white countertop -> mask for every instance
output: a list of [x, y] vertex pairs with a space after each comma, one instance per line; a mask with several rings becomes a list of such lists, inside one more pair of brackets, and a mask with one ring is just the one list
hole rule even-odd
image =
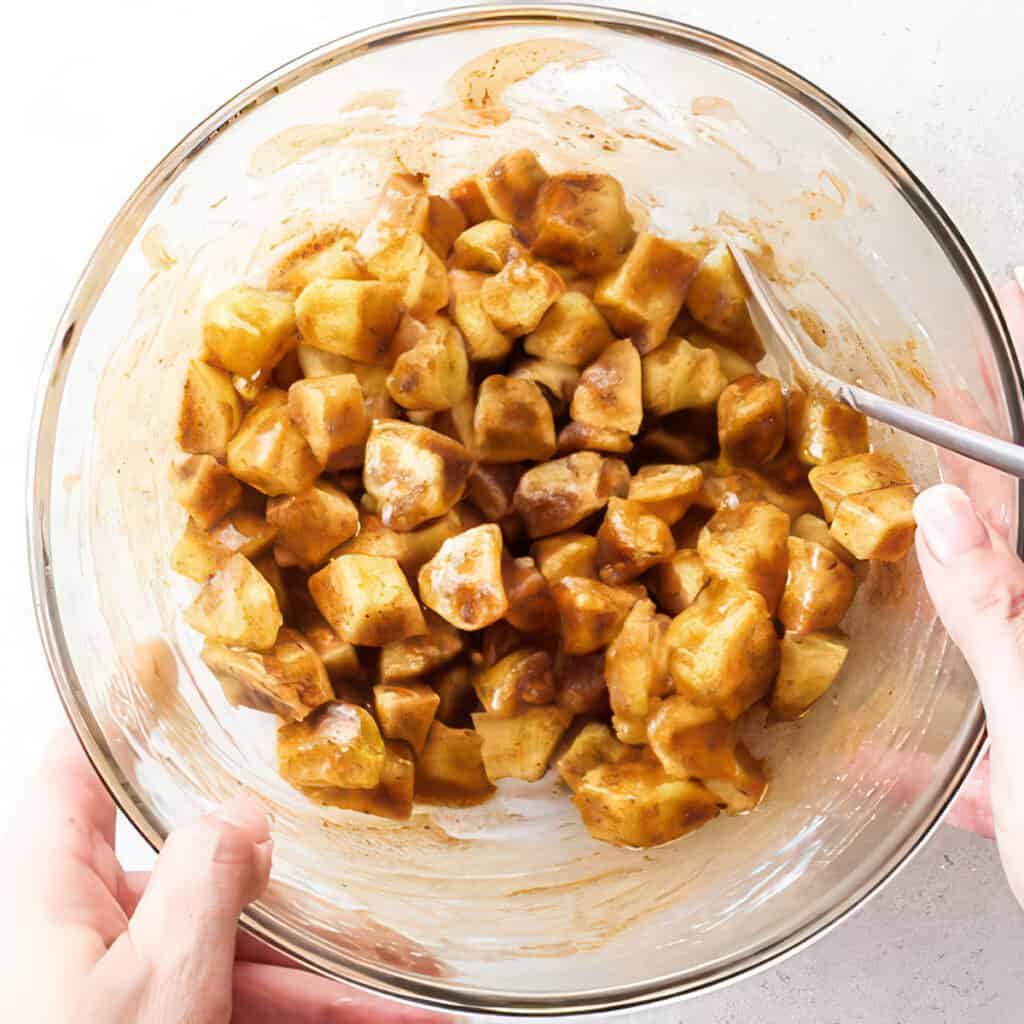
[[[364, 24], [442, 6], [443, 1], [379, 0], [371, 6], [336, 0], [298, 0], [276, 5], [228, 0], [44, 0], [19, 7], [19, 33], [8, 35], [7, 143], [1, 202], [6, 240], [0, 260], [9, 312], [0, 335], [6, 373], [0, 455], [9, 490], [0, 512], [13, 554], [0, 578], [4, 614], [0, 629], [5, 668], [0, 700], [0, 809], [8, 821], [16, 814], [18, 796], [62, 714], [45, 666], [33, 619], [24, 552], [23, 478], [30, 410], [39, 366], [61, 308], [95, 242], [125, 197], [168, 147], [220, 102], [271, 67]], [[679, 18], [730, 35], [779, 59], [838, 97], [895, 148], [945, 205], [994, 281], [1001, 282], [1024, 257], [1024, 6], [1003, 0], [833, 0], [813, 5], [805, 0], [627, 0], [623, 5]], [[1024, 921], [1001, 875], [994, 844], [944, 827], [917, 858], [854, 919], [777, 969], [682, 1007], [630, 1017], [634, 1021], [784, 1024], [920, 1024], [950, 1020], [966, 1024], [1017, 1018], [1024, 1003]], [[135, 836], [127, 836], [123, 855], [136, 864], [147, 857]]]

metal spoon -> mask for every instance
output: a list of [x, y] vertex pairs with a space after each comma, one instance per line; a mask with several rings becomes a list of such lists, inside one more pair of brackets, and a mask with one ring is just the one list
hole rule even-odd
[[755, 327], [785, 376], [796, 378], [802, 387], [822, 390], [832, 399], [843, 403], [873, 419], [976, 461], [1024, 480], [1024, 448], [886, 398], [835, 377], [811, 361], [806, 352], [813, 350], [813, 343], [801, 326], [789, 314], [767, 279], [739, 246], [729, 242], [728, 247], [750, 291], [748, 306]]

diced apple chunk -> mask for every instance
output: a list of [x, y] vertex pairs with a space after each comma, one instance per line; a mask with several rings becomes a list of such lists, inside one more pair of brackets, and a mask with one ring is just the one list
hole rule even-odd
[[594, 301], [619, 336], [629, 336], [641, 355], [654, 351], [666, 340], [669, 330], [680, 311], [699, 264], [699, 253], [695, 245], [668, 240], [646, 232], [640, 235], [621, 266], [599, 282], [594, 294]]
[[712, 352], [717, 356], [722, 375], [727, 383], [731, 383], [739, 378], [757, 373], [755, 364], [757, 360], [751, 361], [733, 349], [721, 343], [723, 339], [698, 331], [690, 331], [685, 336], [689, 343], [699, 349], [706, 349]]
[[299, 494], [271, 498], [267, 505], [267, 522], [277, 529], [277, 542], [295, 556], [301, 566], [312, 567], [318, 565], [333, 551], [356, 533], [359, 525], [357, 509], [349, 497], [328, 483], [321, 482]]
[[526, 352], [543, 359], [574, 366], [584, 366], [596, 358], [615, 340], [607, 322], [592, 301], [586, 295], [570, 290], [555, 301], [533, 332], [526, 337], [524, 347]]
[[185, 452], [196, 454], [206, 454], [219, 459], [226, 455], [227, 447], [242, 421], [242, 406], [228, 374], [199, 360], [192, 360], [188, 365], [179, 414], [177, 437], [178, 443]]
[[449, 192], [450, 198], [463, 215], [467, 224], [471, 226], [490, 220], [495, 219], [485, 196], [482, 184], [482, 176], [475, 175], [458, 182], [452, 186]]
[[311, 281], [324, 278], [333, 279], [364, 280], [369, 277], [365, 263], [354, 247], [355, 239], [350, 233], [331, 229], [316, 234], [283, 257], [271, 272], [269, 284], [272, 289], [284, 291], [296, 297]]
[[366, 253], [378, 252], [393, 240], [411, 232], [423, 233], [427, 230], [430, 202], [422, 176], [409, 173], [394, 173], [387, 178], [372, 209], [369, 221], [358, 242], [359, 248]]
[[543, 777], [556, 747], [571, 722], [572, 714], [558, 706], [527, 708], [510, 717], [502, 717], [485, 712], [473, 714], [474, 727], [482, 739], [482, 756], [487, 777], [493, 782], [503, 778], [515, 778], [533, 782]]
[[365, 709], [349, 703], [335, 701], [322, 706], [302, 721], [285, 724], [278, 731], [277, 753], [280, 774], [291, 784], [300, 787], [334, 787], [370, 789], [379, 784], [385, 758], [385, 746], [376, 722]]
[[412, 531], [399, 532], [383, 525], [376, 516], [366, 514], [362, 516], [360, 532], [340, 549], [339, 554], [364, 554], [395, 559], [410, 578], [414, 578], [421, 567], [435, 555], [444, 541], [462, 532], [469, 525], [460, 505], [440, 517]]
[[587, 773], [577, 789], [573, 800], [586, 826], [594, 838], [621, 846], [652, 847], [675, 839], [704, 825], [719, 813], [715, 796], [697, 782], [672, 778], [658, 765], [642, 762], [627, 761], [622, 763], [600, 765]]
[[402, 287], [392, 282], [318, 279], [308, 285], [295, 301], [295, 313], [302, 338], [307, 345], [362, 362], [390, 366], [396, 354], [391, 343], [402, 312]]
[[523, 230], [529, 225], [539, 190], [548, 178], [535, 153], [523, 148], [505, 155], [495, 162], [486, 174], [473, 176], [458, 183], [451, 190], [452, 198], [462, 211], [471, 225], [495, 219]]
[[903, 466], [892, 456], [878, 452], [855, 455], [812, 468], [807, 479], [821, 503], [827, 521], [831, 522], [842, 499], [854, 495], [886, 488], [910, 485], [911, 481]]
[[373, 687], [374, 708], [381, 732], [386, 739], [405, 741], [417, 755], [422, 752], [440, 700], [438, 695], [428, 684], [404, 682], [400, 683], [382, 683]]
[[288, 295], [240, 285], [222, 293], [209, 302], [203, 316], [203, 343], [216, 363], [231, 373], [248, 378], [259, 372], [269, 372], [289, 349], [297, 343], [296, 320], [292, 300]]
[[[302, 434], [289, 417], [285, 392], [268, 392], [261, 399], [249, 412], [227, 447], [227, 466], [235, 477], [267, 495], [297, 494], [310, 488], [323, 467], [310, 448]], [[266, 401], [279, 394], [280, 400]]]
[[610, 706], [607, 684], [605, 678], [605, 651], [600, 651], [592, 654], [578, 655], [559, 654], [556, 665], [557, 704], [576, 715], [607, 714]]
[[792, 525], [791, 530], [793, 536], [819, 545], [825, 548], [847, 565], [854, 566], [858, 563], [856, 558], [831, 536], [828, 525], [820, 516], [809, 514], [804, 514], [797, 517]]
[[789, 396], [788, 408], [790, 444], [800, 462], [812, 466], [825, 464], [869, 452], [869, 435], [867, 419], [863, 414], [843, 404], [794, 391]]
[[697, 348], [681, 337], [672, 337], [655, 350], [642, 358], [642, 383], [644, 408], [657, 415], [665, 415], [685, 409], [706, 409], [714, 406], [727, 385], [717, 355], [709, 349]]
[[302, 376], [308, 379], [312, 379], [349, 374], [356, 375], [366, 369], [382, 370], [380, 367], [371, 367], [367, 364], [361, 364], [345, 356], [328, 352], [301, 343], [294, 349]]
[[833, 538], [845, 547], [857, 558], [888, 562], [898, 561], [904, 558], [913, 544], [915, 529], [913, 506], [916, 494], [912, 485], [890, 487], [844, 497], [835, 512], [830, 529]]
[[656, 515], [670, 526], [682, 518], [699, 495], [703, 481], [703, 473], [698, 466], [648, 464], [642, 467], [631, 478], [628, 496], [629, 501], [641, 508], [644, 513]]
[[686, 300], [687, 309], [699, 323], [727, 339], [744, 357], [755, 363], [764, 355], [764, 348], [751, 321], [747, 306], [748, 291], [733, 257], [725, 245], [719, 245], [704, 257], [692, 282]]
[[412, 348], [398, 356], [387, 382], [389, 394], [402, 407], [413, 410], [438, 411], [449, 409], [458, 404], [468, 393], [470, 387], [468, 358], [461, 334], [447, 318], [435, 317], [427, 325], [422, 335]]
[[296, 381], [288, 390], [288, 414], [306, 441], [317, 460], [329, 470], [347, 467], [352, 449], [361, 449], [365, 444], [370, 427], [363, 390], [356, 375], [347, 373]]
[[481, 755], [482, 737], [472, 729], [450, 728], [436, 719], [432, 725], [424, 748], [417, 760], [415, 787], [415, 796], [422, 802], [455, 806], [468, 806], [482, 802], [492, 794], [495, 788], [487, 776]]
[[347, 553], [336, 558], [309, 579], [309, 590], [320, 612], [341, 640], [354, 644], [379, 647], [427, 632], [423, 614], [404, 574], [395, 559]]
[[242, 487], [229, 471], [208, 454], [192, 454], [178, 460], [172, 467], [170, 479], [177, 501], [200, 527], [208, 529], [214, 526], [236, 507], [242, 499]]
[[550, 360], [534, 358], [524, 358], [513, 361], [510, 365], [509, 377], [531, 381], [541, 387], [542, 391], [556, 415], [560, 415], [568, 405], [579, 380], [580, 374], [577, 368]]
[[556, 442], [553, 417], [550, 406], [537, 385], [531, 381], [493, 374], [484, 380], [479, 390], [474, 415], [476, 450], [481, 460], [498, 463], [548, 459], [554, 453]]
[[530, 549], [539, 570], [549, 583], [553, 583], [567, 576], [576, 576], [596, 578], [596, 561], [597, 539], [589, 534], [568, 532], [536, 541]]
[[735, 380], [723, 390], [718, 402], [718, 434], [722, 455], [732, 466], [757, 466], [769, 461], [781, 450], [786, 434], [786, 406], [779, 381], [773, 378], [752, 375]]
[[442, 260], [447, 259], [456, 238], [465, 231], [467, 224], [466, 219], [459, 207], [449, 198], [433, 194], [428, 196], [426, 225], [419, 231]]
[[468, 530], [444, 542], [435, 556], [421, 568], [418, 579], [421, 598], [427, 606], [453, 625], [464, 630], [478, 630], [502, 618], [508, 609], [501, 568], [503, 544], [500, 528], [493, 524], [485, 524]]
[[426, 521], [443, 515], [462, 498], [472, 464], [470, 454], [455, 441], [431, 429], [395, 420], [378, 420], [373, 425], [367, 442], [364, 469], [364, 484], [367, 492], [378, 502], [380, 518], [385, 525], [401, 531], [413, 529]]
[[566, 785], [574, 792], [578, 790], [586, 774], [592, 769], [604, 764], [616, 764], [635, 756], [634, 751], [615, 737], [607, 725], [600, 722], [589, 722], [582, 728], [556, 763], [556, 767]]
[[523, 519], [531, 537], [541, 537], [567, 530], [592, 513], [604, 507], [611, 496], [623, 496], [628, 491], [629, 471], [625, 464], [617, 459], [607, 458], [592, 452], [581, 452], [531, 468], [521, 477], [513, 499], [513, 508]]
[[506, 555], [503, 562], [503, 579], [508, 601], [508, 609], [505, 617], [512, 626], [525, 633], [550, 632], [557, 627], [558, 613], [550, 592], [548, 581], [538, 569], [532, 557], [512, 558]]
[[311, 619], [302, 622], [302, 632], [320, 658], [333, 685], [337, 687], [343, 684], [362, 681], [365, 674], [354, 646], [338, 637], [317, 611], [315, 620]]
[[856, 587], [856, 581], [853, 571], [830, 551], [818, 544], [791, 536], [788, 540], [788, 571], [786, 583], [778, 608], [778, 617], [788, 632], [801, 633], [831, 629], [837, 627], [852, 603]]
[[789, 518], [783, 511], [766, 502], [743, 502], [735, 507], [721, 510], [712, 517], [700, 533], [697, 548], [705, 567], [711, 577], [736, 582], [761, 594], [771, 611], [776, 608], [786, 582], [788, 551]]
[[587, 450], [620, 454], [626, 454], [633, 450], [633, 440], [630, 434], [617, 428], [595, 426], [570, 420], [557, 435], [557, 454], [570, 454], [574, 452]]
[[268, 549], [276, 534], [276, 529], [268, 524], [262, 515], [244, 508], [239, 508], [215, 526], [203, 531], [191, 520], [172, 552], [171, 564], [174, 571], [200, 583], [205, 583], [232, 554], [239, 553], [251, 559], [261, 554]]
[[545, 182], [538, 195], [534, 215], [532, 248], [535, 255], [573, 266], [578, 271], [588, 274], [600, 273], [614, 267], [633, 242], [635, 235], [632, 217], [626, 208], [624, 191], [618, 181], [607, 175], [574, 172], [554, 175]]
[[500, 330], [485, 311], [482, 302], [482, 288], [488, 277], [482, 273], [459, 270], [450, 270], [449, 277], [450, 309], [452, 318], [464, 336], [470, 360], [476, 362], [502, 359], [511, 351], [514, 339]]
[[668, 525], [658, 516], [646, 513], [642, 506], [627, 499], [612, 497], [609, 501], [604, 520], [597, 534], [597, 556], [598, 576], [605, 583], [614, 585], [624, 583], [639, 576], [653, 566], [668, 559], [676, 548]]
[[464, 646], [463, 638], [457, 630], [436, 616], [427, 614], [427, 631], [424, 635], [412, 637], [386, 645], [381, 649], [379, 667], [380, 678], [383, 683], [393, 683], [416, 679], [448, 663], [460, 654]]
[[184, 615], [186, 623], [215, 643], [266, 651], [275, 644], [283, 619], [273, 588], [244, 555], [234, 553], [218, 570], [205, 585]]
[[648, 600], [640, 600], [635, 603], [625, 619], [618, 633], [608, 647], [605, 658], [605, 676], [613, 714], [640, 717], [646, 716], [651, 708], [651, 698], [664, 695], [667, 688], [667, 663], [666, 636], [656, 617], [654, 603]]
[[262, 555], [252, 559], [254, 567], [261, 573], [273, 589], [283, 616], [287, 619], [291, 612], [291, 596], [286, 586], [281, 568], [275, 560], [272, 553], [266, 553]]
[[702, 778], [702, 782], [708, 790], [712, 792], [728, 815], [733, 815], [746, 813], [754, 809], [762, 800], [767, 788], [767, 782], [763, 763], [752, 755], [743, 743], [739, 742], [736, 746], [733, 762], [728, 772], [716, 776]]
[[648, 738], [652, 752], [668, 774], [678, 778], [728, 777], [732, 774], [735, 764], [736, 724], [719, 716], [713, 708], [696, 704], [684, 696], [672, 696], [662, 701], [648, 725]]
[[484, 710], [496, 717], [506, 717], [517, 713], [527, 705], [549, 704], [554, 700], [556, 689], [550, 656], [547, 652], [531, 648], [521, 648], [508, 654], [478, 675], [472, 683]]
[[396, 238], [369, 259], [367, 266], [371, 274], [380, 280], [399, 284], [404, 289], [400, 299], [411, 316], [422, 319], [444, 308], [448, 304], [449, 292], [447, 270], [443, 261], [419, 234], [409, 233]]
[[411, 817], [414, 794], [415, 763], [408, 746], [399, 742], [385, 742], [385, 753], [378, 784], [372, 788], [304, 787], [304, 793], [317, 803], [398, 821], [406, 821]]
[[462, 270], [497, 274], [511, 257], [522, 255], [523, 247], [511, 225], [496, 219], [490, 219], [469, 227], [454, 240], [452, 266]]
[[697, 507], [714, 511], [733, 508], [740, 503], [759, 501], [767, 502], [782, 510], [793, 520], [804, 514], [815, 514], [821, 511], [820, 504], [813, 490], [803, 481], [788, 484], [768, 478], [753, 470], [741, 468], [723, 474], [722, 467], [705, 463], [702, 467], [704, 472], [704, 480], [700, 494], [694, 503]]
[[317, 707], [334, 699], [334, 694], [325, 668], [319, 656], [305, 637], [293, 628], [281, 627], [274, 647], [263, 653], [206, 642], [200, 657], [220, 683], [230, 704], [275, 714], [287, 721], [301, 721]]
[[488, 277], [481, 285], [480, 299], [483, 310], [497, 328], [509, 336], [521, 336], [535, 330], [550, 307], [564, 293], [564, 284], [558, 274], [544, 264], [531, 262], [523, 257], [511, 259], [496, 275]]
[[635, 748], [642, 748], [647, 746], [648, 742], [647, 728], [649, 719], [656, 713], [661, 702], [661, 697], [651, 697], [649, 713], [645, 715], [637, 715], [622, 713], [612, 715], [611, 724], [616, 737], [623, 743]]
[[794, 720], [799, 718], [829, 689], [842, 667], [848, 653], [848, 638], [838, 630], [800, 635], [786, 633], [781, 643], [781, 660], [770, 707], [775, 717], [781, 720]]
[[497, 160], [483, 177], [479, 179], [482, 193], [488, 208], [494, 217], [512, 224], [521, 229], [528, 226], [532, 217], [538, 194], [548, 177], [534, 152], [528, 149], [521, 149], [506, 154]]
[[563, 646], [566, 654], [588, 654], [608, 645], [615, 637], [637, 598], [633, 593], [618, 587], [612, 587], [593, 579], [577, 577], [565, 577], [552, 586], [552, 593], [559, 611], [563, 634]]
[[780, 655], [779, 641], [762, 595], [739, 584], [727, 581], [715, 581], [707, 586], [692, 605], [673, 620], [668, 635], [670, 673], [677, 693], [690, 697], [696, 703], [717, 708], [724, 717], [734, 719], [768, 692], [778, 668]]
[[659, 607], [671, 615], [678, 615], [692, 604], [709, 580], [709, 575], [698, 552], [691, 547], [675, 551], [668, 560], [657, 565], [648, 576], [648, 584], [656, 599]]
[[[307, 345], [300, 345], [296, 350], [301, 369], [308, 381], [333, 376], [351, 375], [355, 376], [363, 394], [365, 425], [353, 420], [352, 431], [361, 426], [363, 442], [373, 420], [397, 417], [399, 410], [388, 393], [386, 384], [389, 373], [387, 367], [357, 362], [347, 357], [322, 351]], [[329, 469], [333, 471], [359, 467], [363, 458], [363, 443], [347, 445], [331, 456]], [[332, 425], [325, 421], [328, 428]]]
[[605, 348], [601, 355], [583, 371], [573, 395], [570, 412], [573, 420], [600, 428], [613, 428], [633, 435], [639, 430], [643, 416], [641, 360], [635, 346], [629, 340], [613, 341]]

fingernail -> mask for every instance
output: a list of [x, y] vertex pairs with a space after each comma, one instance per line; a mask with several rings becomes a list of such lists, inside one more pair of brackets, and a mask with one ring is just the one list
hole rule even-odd
[[1019, 266], [1014, 269], [1013, 273], [1019, 287], [1024, 291], [1024, 266]]
[[254, 846], [254, 855], [258, 878], [265, 878], [269, 877], [273, 854], [274, 847], [274, 843], [271, 838], [259, 843]]
[[250, 795], [242, 794], [228, 801], [214, 812], [217, 818], [244, 831], [252, 843], [261, 843], [269, 838], [269, 816], [259, 801]]
[[914, 504], [914, 518], [928, 548], [937, 561], [947, 566], [969, 551], [990, 546], [987, 530], [975, 512], [969, 499], [959, 488], [944, 484], [931, 487], [918, 496]]

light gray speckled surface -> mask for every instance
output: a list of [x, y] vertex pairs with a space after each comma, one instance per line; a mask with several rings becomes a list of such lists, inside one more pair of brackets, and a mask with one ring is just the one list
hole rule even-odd
[[675, 1007], [627, 1016], [635, 1024], [675, 1024], [682, 1021], [712, 1024], [943, 1024], [947, 1021], [969, 1024], [1019, 1020], [1024, 998], [1024, 920], [1003, 879], [992, 842], [944, 827], [910, 865], [860, 912], [816, 944], [776, 968], [731, 987]]

